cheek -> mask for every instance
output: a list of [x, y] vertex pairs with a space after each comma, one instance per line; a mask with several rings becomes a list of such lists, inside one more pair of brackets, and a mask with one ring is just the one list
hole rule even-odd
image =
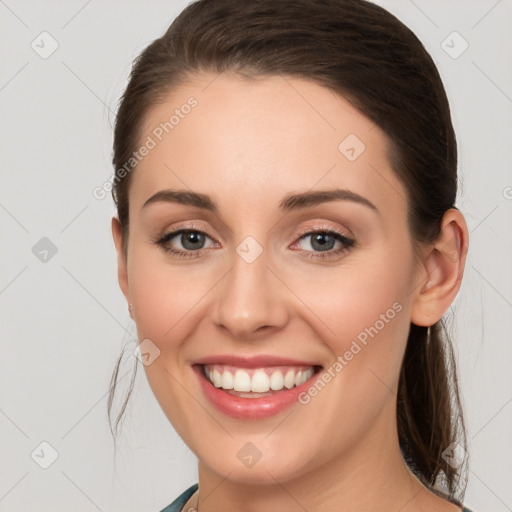
[[151, 364], [143, 366], [149, 384], [163, 411], [185, 441], [189, 441], [189, 428], [198, 412], [190, 407], [190, 395], [183, 392], [183, 384], [190, 375], [183, 373], [183, 369], [187, 368], [183, 347], [204, 313], [201, 309], [201, 299], [211, 287], [208, 283], [206, 275], [193, 275], [183, 266], [169, 263], [153, 249], [136, 248], [130, 255], [128, 272], [131, 297], [138, 338], [141, 342], [149, 338], [159, 351], [158, 355]]
[[[362, 259], [321, 273], [317, 272], [312, 279], [297, 281], [296, 295], [304, 298], [311, 313], [307, 322], [313, 322], [332, 356], [326, 387], [333, 389], [333, 394], [311, 390], [322, 404], [320, 408], [325, 411], [330, 410], [333, 417], [326, 421], [347, 421], [359, 423], [375, 414], [394, 393], [398, 380], [410, 323], [409, 298], [409, 262], [403, 253], [372, 255], [371, 261]], [[357, 410], [357, 415], [348, 413]]]
[[288, 278], [294, 281], [293, 292], [303, 299], [311, 313], [309, 317], [318, 327], [320, 333], [336, 355], [342, 354], [349, 349], [352, 340], [358, 340], [362, 344], [371, 339], [379, 339], [383, 345], [386, 339], [393, 338], [410, 324], [406, 314], [407, 304], [407, 279], [405, 270], [406, 262], [401, 266], [402, 271], [389, 265], [383, 258], [374, 258], [370, 261], [358, 261], [353, 263], [341, 264], [339, 268], [334, 267], [313, 271], [308, 279], [300, 279], [298, 274]]
[[191, 324], [197, 316], [200, 309], [201, 301], [212, 287], [212, 272], [206, 266], [194, 268], [169, 262], [154, 249], [133, 251], [128, 270], [130, 290], [139, 339], [148, 338], [154, 340], [161, 350], [173, 349], [171, 341], [183, 339], [186, 326]]

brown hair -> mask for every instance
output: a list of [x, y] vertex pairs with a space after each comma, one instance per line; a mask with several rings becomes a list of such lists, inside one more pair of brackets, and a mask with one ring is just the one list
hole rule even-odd
[[[438, 237], [444, 212], [455, 207], [457, 188], [457, 150], [447, 97], [438, 72], [430, 56], [416, 36], [389, 12], [366, 0], [200, 0], [189, 4], [173, 22], [164, 35], [150, 44], [135, 60], [128, 84], [120, 102], [115, 125], [112, 165], [119, 170], [129, 161], [140, 140], [144, 116], [174, 88], [199, 72], [236, 72], [247, 77], [282, 75], [311, 80], [343, 96], [384, 131], [391, 142], [390, 159], [394, 170], [407, 191], [409, 229], [416, 242], [433, 242]], [[400, 444], [404, 458], [416, 475], [435, 492], [455, 502], [462, 499], [465, 487], [462, 464], [458, 466], [442, 453], [454, 443], [466, 448], [466, 438], [452, 346], [444, 322], [440, 321], [432, 326], [427, 340], [427, 327], [411, 325], [399, 381], [397, 400], [397, 420]], [[129, 228], [128, 202], [131, 173], [116, 171], [113, 194], [122, 228], [125, 255]], [[119, 368], [121, 353], [112, 377], [108, 407], [109, 421]], [[116, 423], [116, 431], [131, 392], [131, 387]]]

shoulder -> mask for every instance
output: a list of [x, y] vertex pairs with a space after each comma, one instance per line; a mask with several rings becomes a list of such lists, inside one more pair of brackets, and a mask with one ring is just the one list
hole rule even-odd
[[192, 495], [198, 488], [198, 484], [194, 484], [186, 490], [179, 496], [169, 505], [159, 512], [181, 512], [181, 510], [184, 505]]

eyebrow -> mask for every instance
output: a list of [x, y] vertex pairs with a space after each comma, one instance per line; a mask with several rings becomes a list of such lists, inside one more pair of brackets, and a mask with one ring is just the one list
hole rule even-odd
[[[327, 202], [338, 200], [345, 201], [349, 201], [364, 205], [378, 213], [377, 207], [370, 201], [357, 193], [344, 189], [336, 189], [332, 190], [309, 191], [305, 192], [286, 195], [279, 204], [279, 208], [283, 213], [315, 206]], [[146, 201], [142, 207], [144, 208], [151, 204], [161, 202], [176, 203], [195, 207], [217, 213], [219, 209], [216, 203], [209, 195], [185, 190], [174, 190], [168, 189], [157, 192]]]

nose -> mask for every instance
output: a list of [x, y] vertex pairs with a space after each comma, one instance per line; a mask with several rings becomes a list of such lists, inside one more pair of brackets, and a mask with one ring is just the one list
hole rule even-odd
[[277, 275], [277, 271], [269, 267], [269, 262], [264, 251], [255, 261], [248, 263], [235, 252], [233, 256], [233, 264], [231, 269], [216, 288], [217, 292], [211, 315], [212, 320], [218, 328], [226, 330], [236, 339], [252, 339], [262, 336], [267, 336], [273, 332], [282, 329], [288, 322], [290, 305], [285, 297], [290, 292]]

